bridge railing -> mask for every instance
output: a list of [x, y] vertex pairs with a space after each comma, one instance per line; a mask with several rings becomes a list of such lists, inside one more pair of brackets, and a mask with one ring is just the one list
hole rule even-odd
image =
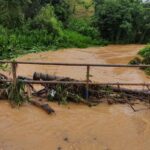
[[90, 80], [90, 71], [91, 67], [104, 67], [111, 68], [109, 67], [122, 68], [135, 68], [150, 67], [150, 65], [135, 65], [113, 64], [97, 64], [79, 63], [61, 63], [43, 62], [36, 62], [18, 61], [0, 61], [0, 64], [11, 64], [12, 72], [13, 77], [12, 80], [4, 80], [0, 82], [13, 82], [15, 83], [17, 79], [17, 66], [18, 64], [35, 65], [39, 65], [56, 66], [69, 66], [86, 67], [86, 77], [85, 81], [81, 82], [69, 81], [43, 81], [27, 80], [23, 80], [21, 81], [25, 83], [38, 84], [84, 84], [86, 87], [87, 94], [89, 90], [89, 85], [109, 85], [114, 86], [112, 85], [121, 86], [144, 86], [149, 87], [150, 85], [150, 83], [122, 83], [118, 82], [114, 83], [110, 83], [92, 82]]

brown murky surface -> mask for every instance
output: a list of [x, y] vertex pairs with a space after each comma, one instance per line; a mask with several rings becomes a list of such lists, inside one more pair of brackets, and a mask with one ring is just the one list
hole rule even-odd
[[[129, 61], [136, 56], [137, 53], [140, 49], [144, 47], [144, 45], [123, 45], [125, 46], [117, 45], [112, 45], [105, 47], [101, 47], [82, 49], [73, 49], [61, 50], [53, 52], [45, 52], [37, 54], [30, 54], [22, 57], [17, 60], [24, 61], [32, 61], [55, 62], [76, 63], [93, 63], [114, 64], [128, 64]], [[136, 68], [100, 68], [96, 67], [96, 68], [92, 67], [90, 73], [92, 76], [91, 80], [95, 81], [104, 82], [148, 82], [149, 80], [147, 76], [146, 76], [144, 72]], [[86, 69], [85, 67], [81, 67], [55, 66], [49, 66], [25, 65], [21, 65], [18, 69], [18, 74], [20, 75], [24, 75], [32, 77], [32, 75], [36, 70], [36, 72], [40, 72], [52, 74], [56, 75], [67, 76], [78, 79], [86, 79]]]
[[[149, 150], [150, 144], [150, 110], [142, 103], [136, 105], [135, 108], [142, 111], [134, 113], [128, 105], [115, 105], [109, 106], [105, 104], [90, 108], [86, 106], [80, 105], [70, 104], [66, 106], [59, 106], [54, 103], [49, 104], [56, 110], [56, 115], [48, 116], [41, 110], [27, 104], [19, 109], [11, 109], [9, 103], [2, 101], [0, 103], [0, 150], [49, 150]], [[132, 45], [120, 46], [121, 45], [111, 46], [99, 48], [75, 49], [71, 49], [52, 52], [45, 52], [37, 54], [30, 54], [18, 59], [18, 60], [29, 61], [42, 61], [61, 62], [84, 63], [97, 63], [126, 64], [129, 60], [135, 56], [139, 49], [143, 48], [143, 45]], [[125, 69], [111, 68], [109, 71], [108, 68], [98, 68], [100, 69], [93, 68], [91, 73], [93, 76], [92, 78], [94, 81], [105, 82], [148, 82], [149, 78], [141, 71], [137, 69]], [[85, 79], [85, 67], [78, 68], [72, 67], [57, 67], [21, 65], [18, 69], [18, 74], [31, 76], [34, 71], [54, 74], [59, 75], [68, 76], [79, 79]], [[146, 108], [143, 111], [142, 108]]]

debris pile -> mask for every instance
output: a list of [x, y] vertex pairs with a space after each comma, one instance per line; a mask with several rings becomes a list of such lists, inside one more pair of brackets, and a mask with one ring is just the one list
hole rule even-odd
[[[65, 104], [69, 102], [82, 103], [83, 103], [89, 106], [94, 106], [105, 101], [109, 104], [120, 103], [128, 103], [135, 112], [135, 110], [133, 106], [135, 101], [138, 100], [143, 101], [147, 103], [150, 103], [150, 90], [148, 86], [147, 85], [147, 90], [134, 90], [122, 88], [119, 85], [118, 87], [105, 85], [95, 84], [89, 84], [88, 87], [88, 100], [87, 97], [87, 89], [86, 84], [82, 81], [77, 80], [66, 77], [54, 76], [46, 74], [38, 73], [35, 72], [32, 79], [30, 78], [19, 76], [17, 78], [17, 84], [16, 82], [15, 86], [13, 82], [4, 82], [4, 81], [8, 80], [7, 76], [0, 74], [0, 98], [2, 99], [6, 98], [10, 100], [10, 101], [17, 104], [17, 105], [21, 105], [23, 102], [28, 101], [32, 104], [43, 109], [44, 110], [49, 114], [56, 112], [42, 99], [46, 99], [49, 101], [56, 101], [60, 104]], [[41, 89], [37, 91], [36, 86], [35, 86], [30, 82], [28, 81], [55, 81], [51, 83], [41, 82]], [[73, 82], [77, 84], [67, 84], [69, 82]], [[57, 81], [63, 81], [63, 84], [58, 82]], [[92, 83], [91, 80], [90, 83]]]

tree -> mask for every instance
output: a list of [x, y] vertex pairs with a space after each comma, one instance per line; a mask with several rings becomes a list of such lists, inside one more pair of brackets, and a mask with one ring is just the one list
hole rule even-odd
[[33, 19], [37, 14], [38, 16], [38, 14], [42, 7], [46, 6], [48, 4], [52, 5], [54, 8], [54, 12], [56, 16], [59, 19], [57, 20], [63, 21], [61, 22], [65, 24], [69, 18], [71, 14], [70, 6], [68, 1], [66, 0], [31, 0], [31, 2], [25, 9], [25, 13], [26, 19], [30, 18]]
[[41, 29], [41, 28], [43, 29], [47, 29], [49, 33], [53, 34], [54, 36], [57, 35], [55, 36], [60, 35], [62, 35], [61, 23], [58, 21], [55, 15], [54, 11], [54, 7], [49, 4], [45, 5], [47, 6], [42, 7], [40, 11], [36, 17], [35, 18], [35, 23], [37, 26], [38, 27]]
[[26, 5], [31, 2], [29, 1], [31, 0], [0, 0], [0, 23], [3, 24], [3, 25], [8, 27], [11, 28], [17, 27], [22, 24], [24, 19], [24, 15], [23, 10], [25, 6]]
[[31, 0], [31, 2], [26, 6], [25, 11], [25, 15], [26, 19], [30, 18], [33, 19], [39, 12], [41, 8], [47, 4], [51, 4], [52, 2], [52, 0]]
[[59, 21], [60, 20], [65, 26], [66, 24], [69, 19], [71, 15], [71, 11], [72, 12], [70, 8], [69, 2], [68, 2], [65, 0], [53, 0], [52, 3], [52, 4], [54, 7], [54, 11]]
[[143, 0], [104, 0], [103, 3], [99, 0], [96, 0], [97, 4], [97, 8], [95, 14], [95, 21], [100, 33], [103, 38], [116, 43], [137, 43], [146, 41], [150, 39], [150, 35], [148, 35], [150, 21], [149, 20], [150, 14], [149, 12], [142, 1]]
[[33, 19], [38, 13], [42, 6], [41, 5], [41, 0], [32, 0], [30, 1], [32, 2], [27, 5], [26, 6], [24, 12], [25, 13], [25, 17], [26, 19], [30, 18]]

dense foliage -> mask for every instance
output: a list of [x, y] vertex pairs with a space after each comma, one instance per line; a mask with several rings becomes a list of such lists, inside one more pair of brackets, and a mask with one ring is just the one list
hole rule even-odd
[[15, 0], [0, 0], [0, 59], [4, 59], [17, 57], [18, 55], [33, 52], [37, 52], [50, 49], [56, 49], [60, 47], [85, 47], [93, 45], [98, 45], [105, 44], [102, 40], [98, 39], [95, 35], [96, 30], [92, 27], [92, 23], [88, 23], [88, 21], [84, 21], [85, 26], [81, 27], [79, 22], [78, 27], [82, 28], [82, 31], [76, 30], [71, 25], [73, 18], [72, 16], [73, 12], [71, 5], [74, 5], [70, 2], [72, 1], [64, 0], [18, 0], [20, 1]]
[[[148, 44], [145, 48], [140, 51], [139, 54], [140, 55], [143, 57], [142, 63], [145, 64], [150, 64], [150, 44]], [[149, 68], [145, 68], [145, 72], [149, 75], [150, 75], [150, 68], [148, 67]]]
[[144, 3], [140, 0], [0, 0], [0, 59], [13, 58], [21, 54], [32, 52], [37, 52], [50, 49], [57, 49], [61, 47], [85, 47], [95, 45], [104, 45], [108, 41], [114, 43], [145, 43], [150, 41], [150, 2]]
[[149, 41], [150, 41], [150, 2], [145, 2], [144, 4], [142, 0], [95, 0], [96, 5], [95, 22], [96, 26], [97, 26], [102, 37], [114, 43], [145, 43]]
[[[131, 63], [129, 64], [136, 65], [144, 64], [149, 65], [150, 63], [150, 44], [148, 44], [145, 48], [141, 49], [138, 54], [140, 55], [140, 57], [136, 57], [128, 63]], [[146, 72], [146, 74], [150, 75], [150, 67], [145, 67], [143, 68], [144, 67], [140, 68]]]
[[143, 61], [144, 64], [150, 64], [150, 44], [148, 45], [143, 49], [139, 52], [139, 56], [140, 55], [144, 58]]

